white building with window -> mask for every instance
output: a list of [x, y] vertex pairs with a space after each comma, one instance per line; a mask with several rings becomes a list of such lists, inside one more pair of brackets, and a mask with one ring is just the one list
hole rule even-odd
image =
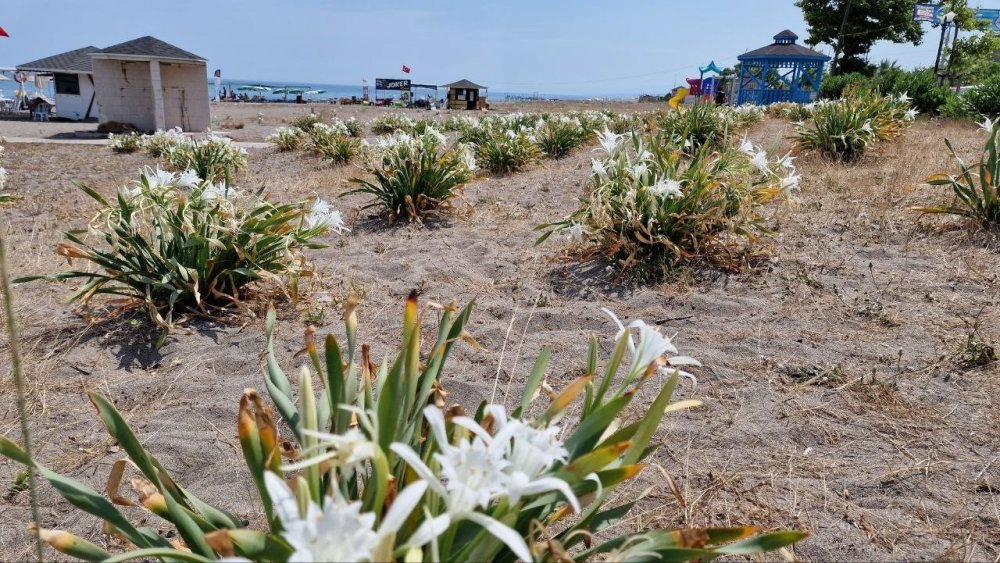
[[55, 90], [56, 117], [79, 121], [100, 118], [100, 110], [97, 103], [91, 54], [99, 50], [93, 45], [16, 66], [17, 71], [33, 72], [52, 76]]

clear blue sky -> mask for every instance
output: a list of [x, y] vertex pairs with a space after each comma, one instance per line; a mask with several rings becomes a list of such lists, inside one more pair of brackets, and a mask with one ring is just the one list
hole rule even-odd
[[[12, 37], [0, 39], [0, 68], [12, 66], [87, 45], [102, 47], [150, 34], [208, 59], [210, 71], [221, 67], [224, 77], [280, 82], [357, 84], [363, 79], [401, 76], [400, 65], [411, 66], [413, 81], [444, 84], [465, 77], [499, 91], [580, 94], [664, 93], [713, 59], [721, 66], [732, 65], [740, 53], [768, 44], [775, 33], [788, 28], [804, 37], [806, 25], [792, 0], [637, 0], [633, 1], [569, 0], [562, 2], [543, 0], [383, 0], [379, 1], [293, 0], [65, 0], [48, 4], [40, 11], [23, 2], [17, 10], [11, 2], [0, 15], [0, 24]], [[937, 31], [928, 31], [922, 46], [881, 44], [872, 51], [871, 60], [896, 59], [905, 67], [932, 65]]]

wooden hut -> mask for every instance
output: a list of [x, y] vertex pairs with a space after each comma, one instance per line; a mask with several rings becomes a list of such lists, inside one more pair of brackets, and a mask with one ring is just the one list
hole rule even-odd
[[467, 109], [471, 110], [480, 109], [488, 109], [487, 94], [480, 95], [480, 90], [487, 90], [487, 87], [476, 84], [466, 79], [441, 86], [448, 89], [448, 93], [446, 107], [449, 109]]
[[817, 97], [823, 73], [824, 64], [829, 61], [830, 57], [796, 43], [798, 36], [789, 30], [785, 30], [773, 37], [775, 43], [736, 57], [740, 62], [738, 105], [745, 104], [766, 105], [779, 102], [809, 103]]

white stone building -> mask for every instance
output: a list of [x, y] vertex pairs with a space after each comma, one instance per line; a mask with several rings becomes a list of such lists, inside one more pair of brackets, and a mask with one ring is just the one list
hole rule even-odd
[[83, 48], [55, 55], [20, 65], [15, 68], [19, 71], [52, 74], [55, 91], [56, 117], [79, 121], [99, 118], [99, 106], [96, 102], [94, 76], [90, 54], [99, 50], [96, 46], [89, 46]]
[[151, 36], [147, 36], [91, 52], [97, 102], [100, 106], [101, 123], [113, 122], [130, 125], [139, 130], [148, 131], [178, 127], [186, 131], [202, 131], [210, 127], [210, 110], [206, 60]]

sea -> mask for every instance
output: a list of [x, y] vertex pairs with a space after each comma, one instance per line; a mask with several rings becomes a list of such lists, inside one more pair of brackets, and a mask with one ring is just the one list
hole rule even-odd
[[[311, 92], [318, 92], [303, 95], [304, 99], [320, 101], [353, 97], [362, 98], [363, 84], [345, 84], [311, 83], [240, 79], [222, 77], [220, 85], [228, 92], [235, 88], [238, 95], [243, 93], [251, 97], [259, 96], [268, 101], [293, 101], [296, 96], [264, 91], [240, 90], [241, 87], [263, 86], [271, 90], [286, 89], [301, 89]], [[584, 101], [589, 100], [636, 100], [640, 94], [622, 93], [592, 94], [587, 95], [549, 92], [519, 92], [488, 89], [488, 98], [491, 103], [499, 103], [507, 101], [542, 100]], [[398, 99], [400, 92], [379, 90], [378, 97]], [[413, 93], [415, 97], [425, 97], [435, 91], [427, 89], [414, 89]], [[215, 97], [215, 77], [209, 77], [209, 95]], [[375, 98], [374, 81], [370, 81], [370, 97]], [[437, 95], [444, 96], [444, 90], [438, 90]]]

